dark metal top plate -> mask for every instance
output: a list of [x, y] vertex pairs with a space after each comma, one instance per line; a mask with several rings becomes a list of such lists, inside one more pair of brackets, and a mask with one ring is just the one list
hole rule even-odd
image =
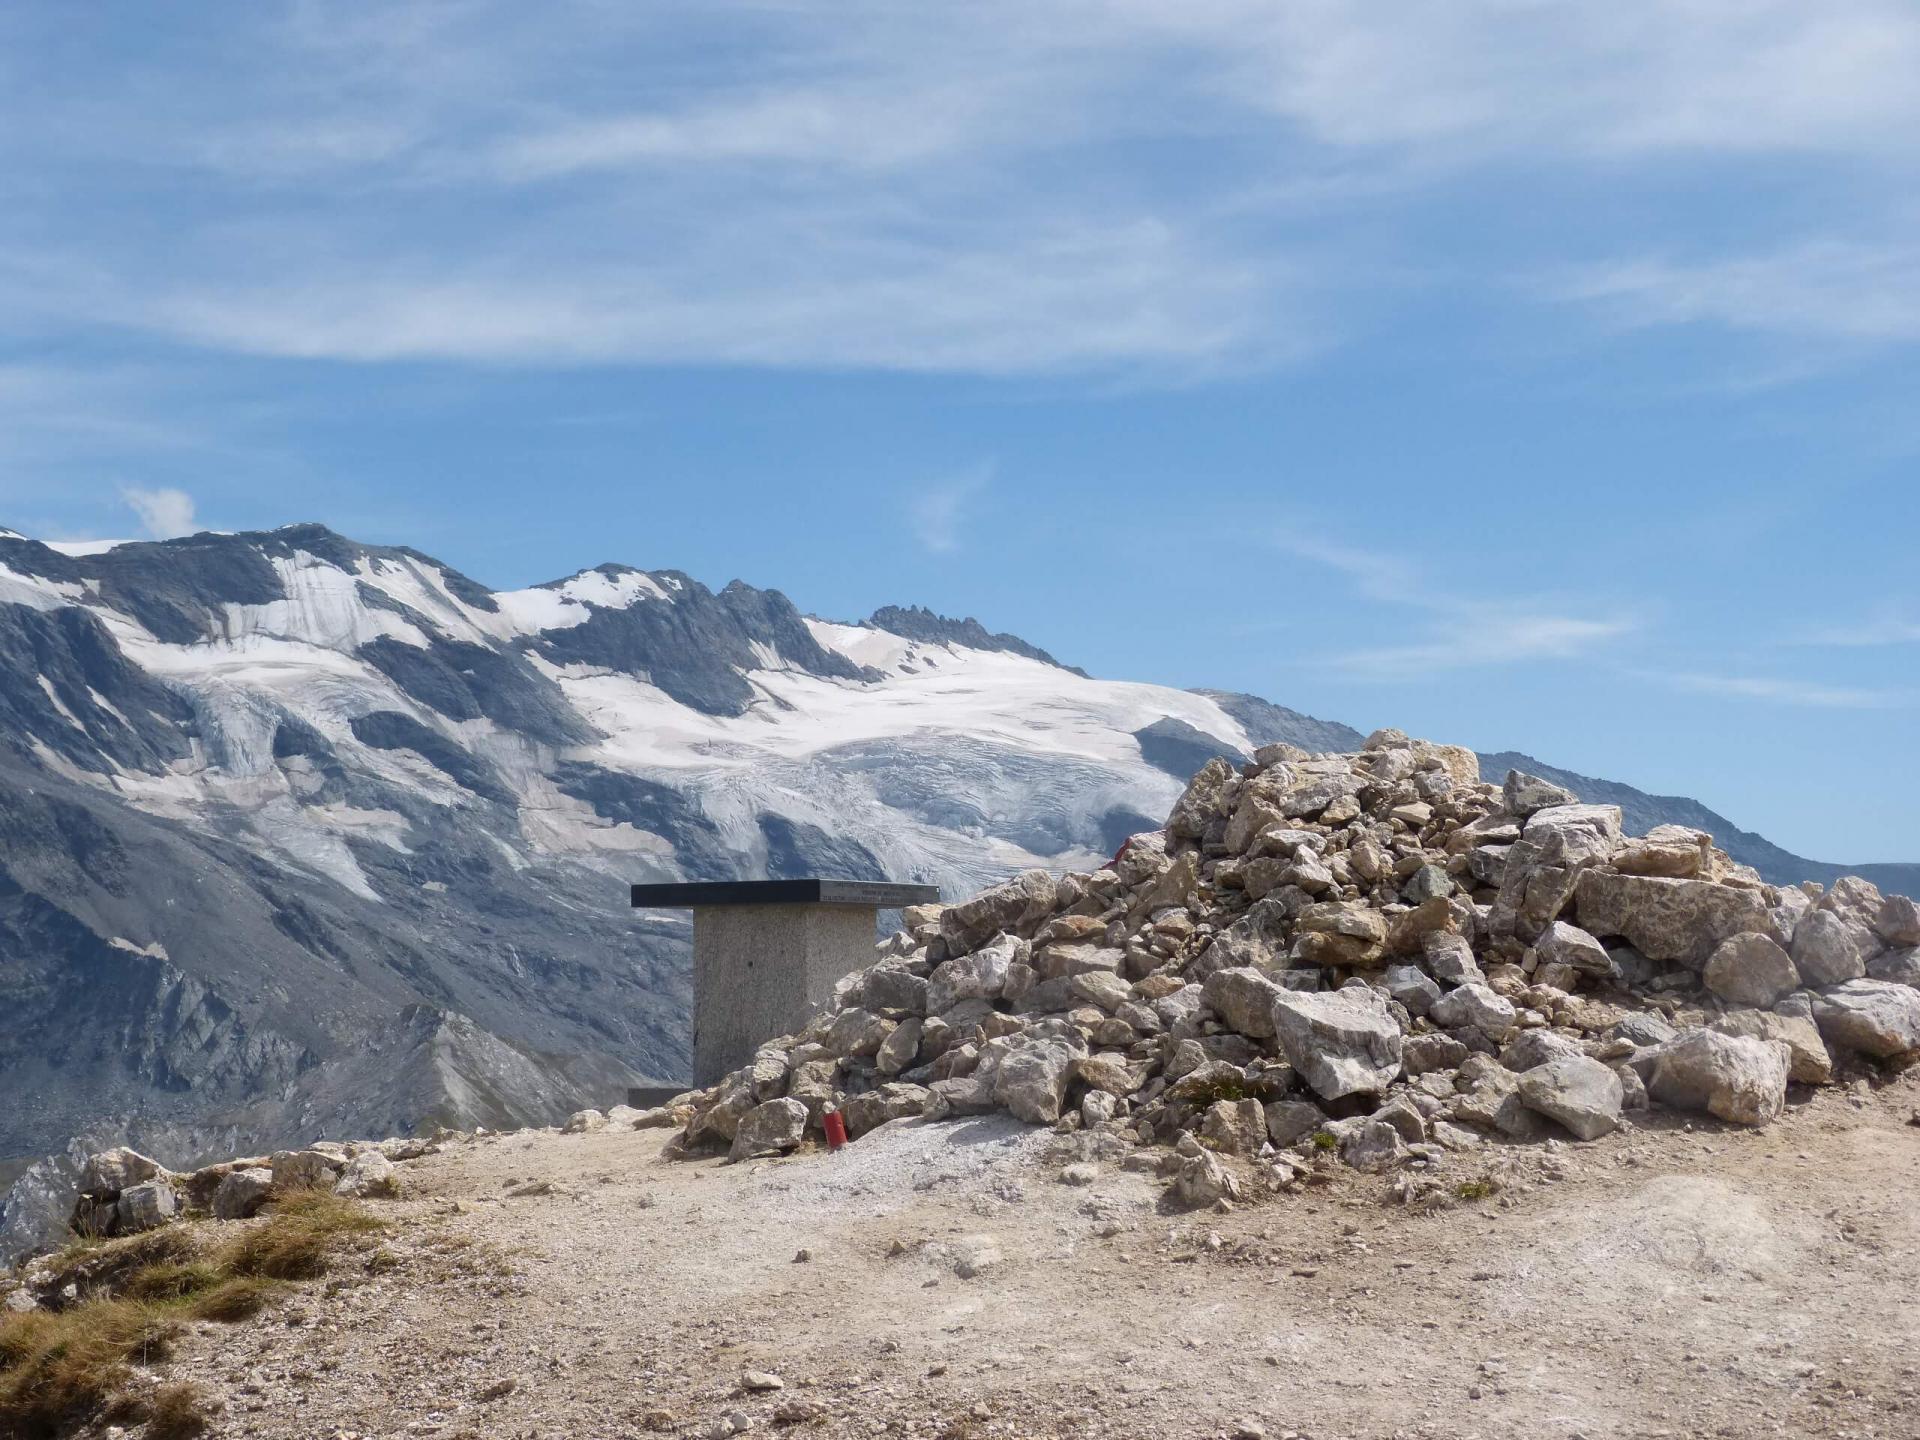
[[938, 901], [938, 888], [930, 885], [809, 878], [789, 880], [636, 884], [631, 889], [631, 906], [668, 908], [815, 903], [870, 906], [884, 910]]

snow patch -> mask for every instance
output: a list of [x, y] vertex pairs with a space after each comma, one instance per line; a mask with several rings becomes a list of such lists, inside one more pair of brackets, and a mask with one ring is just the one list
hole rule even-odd
[[82, 721], [73, 714], [57, 693], [48, 677], [44, 673], [36, 676], [40, 688], [55, 708], [59, 715], [75, 728], [85, 732], [87, 728]]
[[52, 611], [77, 603], [85, 592], [81, 586], [68, 582], [58, 582], [18, 573], [0, 564], [0, 604], [14, 604], [40, 611]]
[[225, 604], [223, 633], [211, 643], [235, 645], [257, 638], [294, 641], [324, 649], [348, 653], [380, 637], [390, 637], [424, 650], [429, 639], [403, 616], [368, 605], [358, 589], [361, 577], [301, 550], [291, 556], [272, 558], [285, 598], [259, 605]]
[[588, 621], [594, 608], [627, 609], [642, 598], [671, 601], [671, 597], [654, 578], [641, 571], [624, 571], [612, 576], [589, 569], [559, 584], [496, 594], [494, 599], [511, 621], [513, 636], [575, 627]]
[[130, 540], [77, 540], [73, 541], [50, 541], [44, 542], [48, 548], [73, 558], [81, 558], [101, 554], [123, 546], [140, 542]]
[[918, 656], [921, 647], [918, 643], [887, 631], [808, 618], [805, 622], [815, 639], [822, 647], [840, 654], [859, 665], [892, 673], [897, 673], [902, 665]]
[[116, 937], [109, 939], [108, 944], [114, 948], [145, 958], [156, 959], [164, 962], [171, 959], [164, 945], [156, 941], [142, 947], [123, 937]]

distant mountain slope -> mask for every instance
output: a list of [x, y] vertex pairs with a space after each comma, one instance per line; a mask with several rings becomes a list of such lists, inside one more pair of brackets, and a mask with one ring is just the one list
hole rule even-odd
[[1814, 879], [1824, 884], [1848, 873], [1866, 878], [1890, 893], [1920, 894], [1920, 864], [1844, 865], [1815, 861], [1793, 854], [1754, 833], [1740, 829], [1733, 822], [1690, 797], [1653, 796], [1627, 785], [1563, 770], [1519, 752], [1480, 754], [1482, 777], [1497, 784], [1513, 768], [1562, 784], [1588, 802], [1620, 805], [1630, 831], [1640, 834], [1658, 824], [1678, 824], [1712, 832], [1723, 849], [1736, 860], [1752, 866], [1766, 879], [1779, 885]]
[[1243, 727], [1254, 748], [1275, 743], [1287, 743], [1315, 752], [1351, 752], [1357, 750], [1365, 738], [1363, 734], [1344, 724], [1318, 719], [1248, 694], [1205, 689], [1194, 692], [1214, 701]]

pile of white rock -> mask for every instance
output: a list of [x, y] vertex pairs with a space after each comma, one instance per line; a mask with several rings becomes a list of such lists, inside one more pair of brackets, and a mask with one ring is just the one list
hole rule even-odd
[[1024, 873], [959, 905], [920, 907], [801, 1033], [769, 1041], [746, 1067], [673, 1103], [681, 1152], [724, 1145], [735, 1158], [793, 1150], [836, 1109], [854, 1137], [896, 1118], [1005, 1111], [1027, 1121], [1175, 1148], [1180, 1193], [1201, 1202], [1232, 1188], [1220, 1154], [1335, 1155], [1364, 1170], [1428, 1164], [1491, 1139], [1600, 1138], [1649, 1103], [1757, 1127], [1780, 1115], [1791, 1085], [1831, 1084], [1837, 1065], [1885, 1069], [1920, 1050], [1920, 907], [1859, 879], [1777, 888], [1715, 848], [1708, 834], [1669, 825], [1629, 838], [1620, 812], [1516, 771], [1500, 787], [1482, 783], [1473, 752], [1382, 730], [1351, 756], [1267, 746], [1241, 771], [1216, 758], [1194, 778], [1161, 831], [1133, 836], [1109, 867], [1089, 874]]

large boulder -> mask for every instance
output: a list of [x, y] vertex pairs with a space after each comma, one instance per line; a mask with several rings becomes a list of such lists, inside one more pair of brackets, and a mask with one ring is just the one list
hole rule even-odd
[[155, 1177], [133, 1185], [120, 1192], [115, 1208], [117, 1234], [132, 1234], [156, 1228], [175, 1219], [180, 1211], [179, 1197], [167, 1178]]
[[1378, 1094], [1400, 1073], [1402, 1061], [1402, 1032], [1389, 1013], [1387, 998], [1368, 986], [1353, 985], [1333, 992], [1279, 991], [1272, 1002], [1273, 1031], [1283, 1054], [1314, 1092], [1329, 1101], [1355, 1094]]
[[1833, 1077], [1832, 1060], [1816, 1026], [1809, 1016], [1743, 1008], [1716, 1019], [1712, 1028], [1720, 1033], [1788, 1044], [1790, 1055], [1789, 1079], [1798, 1084], [1821, 1085], [1830, 1083]]
[[1762, 1127], [1778, 1117], [1784, 1108], [1792, 1054], [1785, 1043], [1728, 1035], [1701, 1028], [1685, 1032], [1658, 1050], [1646, 1088], [1654, 1100], [1677, 1109], [1708, 1113], [1727, 1122]]
[[1524, 1105], [1563, 1126], [1582, 1141], [1594, 1140], [1618, 1128], [1624, 1095], [1621, 1079], [1606, 1065], [1581, 1054], [1564, 1055], [1521, 1073], [1517, 1091]]
[[1251, 1038], [1268, 1038], [1273, 1036], [1272, 1004], [1281, 988], [1266, 975], [1250, 967], [1234, 967], [1215, 971], [1205, 979], [1202, 993], [1207, 1006], [1230, 1028]]
[[1800, 920], [1794, 933], [1790, 954], [1800, 976], [1811, 986], [1838, 985], [1865, 975], [1868, 956], [1879, 948], [1871, 929], [1837, 910], [1817, 909]]
[[1026, 942], [1012, 935], [1003, 933], [969, 953], [946, 960], [934, 968], [927, 980], [924, 1001], [926, 1013], [938, 1015], [949, 1010], [960, 1001], [970, 999], [995, 999], [1001, 996], [1011, 966], [1026, 959], [1029, 949]]
[[1812, 998], [1813, 1019], [1829, 1044], [1879, 1059], [1899, 1058], [1920, 1050], [1920, 990], [1895, 982], [1858, 978], [1826, 990]]
[[1769, 1007], [1782, 996], [1799, 987], [1801, 976], [1786, 950], [1765, 934], [1747, 932], [1729, 938], [1716, 947], [1705, 966], [1703, 978], [1708, 988], [1719, 997], [1739, 1006]]
[[1017, 1036], [1011, 1037], [994, 1077], [993, 1102], [1018, 1118], [1033, 1123], [1052, 1124], [1060, 1118], [1069, 1085], [1089, 1048], [1077, 1028], [1063, 1021], [1046, 1021]]
[[758, 1105], [740, 1119], [729, 1150], [728, 1161], [735, 1162], [754, 1157], [787, 1153], [797, 1148], [803, 1140], [809, 1119], [809, 1110], [803, 1102], [789, 1098], [780, 1098]]
[[1779, 940], [1772, 913], [1763, 891], [1703, 881], [1651, 876], [1630, 876], [1589, 869], [1580, 875], [1576, 889], [1576, 908], [1580, 926], [1598, 937], [1623, 937], [1649, 960], [1676, 962], [1701, 970], [1720, 943], [1735, 935], [1752, 931]]
[[1046, 870], [1032, 868], [964, 902], [946, 908], [941, 915], [941, 930], [952, 953], [965, 953], [998, 932], [1018, 933], [1030, 930], [1053, 911], [1057, 890], [1055, 878]]
[[93, 1197], [109, 1197], [162, 1174], [163, 1168], [159, 1162], [127, 1147], [118, 1147], [92, 1155], [88, 1160], [78, 1183], [79, 1193]]
[[1573, 792], [1541, 778], [1511, 768], [1506, 775], [1503, 787], [1504, 806], [1507, 812], [1524, 819], [1542, 810], [1575, 804], [1579, 799]]

